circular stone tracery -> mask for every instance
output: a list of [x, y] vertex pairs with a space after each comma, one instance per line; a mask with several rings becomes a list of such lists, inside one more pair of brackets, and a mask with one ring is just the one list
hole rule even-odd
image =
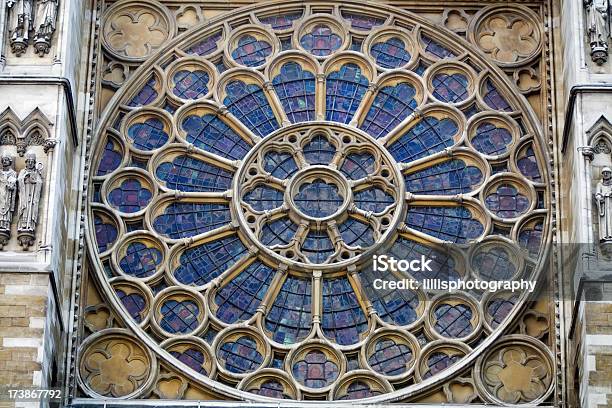
[[[240, 214], [239, 219], [261, 250], [281, 262], [290, 262], [303, 270], [307, 264], [321, 264], [319, 268], [326, 271], [339, 270], [363, 257], [364, 252], [371, 253], [377, 248], [364, 240], [357, 245], [345, 239], [341, 231], [348, 225], [358, 221], [379, 245], [384, 242], [383, 235], [399, 222], [403, 206], [403, 179], [398, 165], [378, 142], [360, 131], [345, 125], [326, 122], [313, 122], [286, 127], [270, 136], [251, 151], [243, 161], [235, 181], [235, 187], [240, 200], [234, 201]], [[286, 228], [288, 224], [296, 232], [282, 239], [269, 241], [269, 235]], [[284, 156], [282, 171], [278, 156]], [[267, 197], [265, 206], [260, 205], [263, 197]], [[256, 191], [260, 200], [253, 200]], [[283, 191], [283, 200], [278, 199]]]
[[[452, 278], [492, 275], [487, 266], [508, 260], [490, 247], [512, 247], [512, 254], [529, 251], [530, 260], [513, 263], [538, 275], [550, 236], [550, 197], [546, 149], [535, 114], [502, 73], [453, 34], [411, 13], [346, 0], [330, 6], [299, 1], [256, 5], [211, 20], [172, 42], [139, 69], [110, 103], [95, 136], [91, 164], [88, 243], [94, 273], [112, 310], [169, 370], [182, 371], [185, 380], [233, 399], [262, 401], [265, 395], [277, 398], [341, 399], [368, 398], [368, 402], [415, 401], [432, 394], [432, 383], [440, 384], [469, 366], [515, 321], [516, 312], [525, 305], [525, 294], [516, 294], [500, 307], [481, 293], [458, 293], [442, 298], [430, 291], [371, 291], [373, 276], [366, 268], [370, 255], [385, 252], [400, 258], [430, 257]], [[440, 243], [468, 244], [477, 241], [485, 248], [468, 254], [442, 253]], [[87, 369], [78, 369], [84, 391], [95, 396]], [[147, 398], [144, 385], [133, 397]], [[104, 397], [132, 396], [103, 391]], [[174, 340], [184, 345], [180, 350], [169, 346]], [[190, 347], [204, 341], [211, 347]], [[423, 273], [413, 278], [436, 278]]]

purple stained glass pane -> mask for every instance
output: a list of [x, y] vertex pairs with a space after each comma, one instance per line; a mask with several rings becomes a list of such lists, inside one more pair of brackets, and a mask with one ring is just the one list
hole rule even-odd
[[521, 247], [529, 252], [530, 256], [536, 256], [539, 252], [542, 240], [543, 232], [543, 222], [539, 222], [530, 228], [525, 228], [520, 231], [518, 239], [519, 243]]
[[137, 123], [130, 126], [128, 130], [128, 137], [132, 140], [135, 147], [141, 150], [147, 151], [156, 149], [162, 146], [168, 141], [169, 137], [168, 133], [164, 129], [164, 124], [160, 119], [154, 118], [148, 118], [142, 123]]
[[337, 71], [331, 73], [327, 76], [326, 83], [326, 120], [343, 123], [349, 123], [360, 104], [363, 97], [367, 90], [369, 83], [368, 79], [363, 75], [360, 68], [354, 64], [345, 64]]
[[432, 38], [422, 33], [421, 37], [425, 50], [425, 51], [434, 56], [441, 59], [452, 58], [456, 56], [456, 54], [447, 48], [443, 46], [438, 42]]
[[301, 46], [307, 51], [316, 56], [327, 56], [339, 49], [342, 45], [342, 38], [333, 32], [331, 28], [322, 24], [316, 25], [318, 26], [313, 27], [311, 32], [306, 34], [301, 37], [300, 42]]
[[407, 369], [414, 357], [411, 349], [406, 344], [397, 344], [392, 338], [382, 338], [376, 342], [374, 351], [368, 359], [368, 363], [373, 370], [386, 376], [395, 376], [403, 374]]
[[272, 398], [283, 399], [292, 399], [287, 395], [285, 394], [283, 386], [279, 381], [273, 380], [266, 380], [257, 388], [252, 388], [247, 391], [255, 394]]
[[517, 161], [517, 166], [520, 172], [526, 177], [535, 182], [541, 182], [542, 178], [537, 161], [537, 158], [533, 149], [531, 145], [528, 148], [521, 152], [520, 157]]
[[517, 299], [514, 295], [508, 299], [500, 298], [502, 297], [496, 298], [490, 301], [487, 306], [487, 312], [490, 317], [490, 323], [491, 327], [496, 328], [501, 324], [510, 313], [514, 307]]
[[334, 381], [339, 376], [339, 367], [333, 362], [328, 360], [325, 354], [320, 351], [317, 350], [308, 352], [305, 356], [304, 359], [295, 363], [292, 368], [293, 375], [296, 380], [307, 387], [314, 388], [321, 388], [325, 387]]
[[507, 101], [501, 94], [491, 80], [487, 80], [485, 84], [485, 93], [483, 98], [486, 104], [493, 109], [502, 111], [511, 112], [513, 109]]
[[246, 335], [239, 338], [234, 342], [228, 342], [223, 344], [219, 349], [218, 356], [222, 361], [223, 366], [229, 371], [235, 373], [240, 374], [252, 372], [259, 368], [263, 362], [263, 357], [261, 353], [257, 351], [257, 342], [251, 337]]
[[236, 48], [231, 53], [233, 59], [239, 64], [249, 67], [254, 67], [259, 66], [265, 63], [267, 58], [272, 52], [272, 45], [266, 41], [260, 40], [248, 34], [239, 38]]
[[298, 12], [289, 13], [281, 14], [276, 14], [263, 17], [258, 17], [261, 23], [270, 25], [274, 30], [284, 30], [288, 29], [292, 27], [294, 21], [302, 17], [303, 13], [300, 11]]
[[146, 306], [146, 302], [145, 298], [141, 295], [137, 293], [133, 293], [127, 294], [124, 290], [117, 289], [115, 292], [128, 313], [133, 319], [135, 322], [140, 323], [142, 320], [144, 312]]
[[413, 278], [420, 281], [424, 279], [437, 279], [451, 281], [459, 280], [461, 276], [457, 270], [457, 266], [455, 260], [449, 253], [411, 240], [406, 238], [400, 237], [394, 243], [389, 250], [389, 255], [393, 255], [397, 259], [420, 259], [422, 256], [433, 261], [430, 264], [431, 271], [425, 271], [411, 272]]
[[479, 249], [472, 259], [472, 266], [483, 280], [509, 280], [516, 274], [517, 268], [511, 258], [512, 256], [505, 247], [498, 246], [496, 247], [489, 247]]
[[495, 192], [488, 195], [485, 200], [485, 203], [488, 209], [501, 218], [514, 218], [526, 212], [530, 205], [529, 198], [519, 192], [517, 188], [509, 184], [500, 184]]
[[157, 98], [158, 94], [157, 89], [156, 91], [157, 81], [154, 75], [128, 103], [128, 106], [134, 107], [147, 105], [153, 102]]
[[375, 396], [383, 394], [377, 390], [372, 390], [370, 386], [364, 382], [360, 381], [355, 381], [349, 385], [347, 389], [346, 394], [337, 399], [342, 400], [350, 400], [361, 399]]
[[303, 70], [299, 64], [291, 62], [285, 64], [281, 67], [280, 74], [273, 78], [272, 83], [288, 118], [293, 123], [315, 120], [315, 90], [316, 86], [314, 74], [308, 71]]
[[184, 99], [198, 99], [204, 96], [208, 93], [208, 83], [210, 79], [209, 75], [206, 71], [200, 70], [193, 71], [181, 70], [174, 75], [173, 80], [175, 85], [172, 91], [174, 95]]
[[461, 338], [470, 334], [474, 329], [471, 322], [473, 312], [471, 308], [464, 304], [455, 304], [443, 303], [436, 307], [434, 312], [435, 320], [434, 329], [441, 335], [450, 338]]
[[202, 56], [208, 55], [217, 50], [217, 43], [221, 38], [222, 35], [221, 32], [218, 32], [210, 36], [199, 42], [187, 49], [187, 53]]
[[151, 247], [147, 247], [144, 243], [138, 242], [133, 242], [128, 245], [125, 256], [119, 260], [119, 265], [124, 272], [125, 273], [131, 276], [139, 278], [144, 278], [154, 275], [163, 258], [162, 253], [157, 248]]
[[356, 12], [343, 12], [342, 15], [346, 20], [350, 21], [352, 28], [359, 30], [365, 31], [369, 31], [373, 28], [381, 25], [385, 22], [385, 18], [377, 17], [369, 15], [354, 13]]
[[115, 225], [111, 223], [106, 223], [99, 215], [95, 214], [94, 215], [95, 233], [98, 250], [101, 253], [106, 251], [116, 240], [118, 235], [118, 231]]
[[375, 138], [379, 138], [385, 136], [414, 111], [417, 107], [417, 102], [414, 98], [416, 95], [416, 90], [412, 84], [405, 82], [392, 86], [385, 86], [379, 90], [369, 110], [363, 123], [360, 128]]
[[441, 352], [436, 352], [431, 354], [427, 360], [428, 371], [424, 374], [423, 378], [425, 379], [430, 377], [448, 368], [457, 362], [463, 356], [457, 355], [451, 356], [445, 353]]
[[406, 225], [411, 228], [419, 231], [439, 239], [456, 243], [464, 243], [470, 240], [480, 237], [484, 231], [484, 227], [480, 221], [474, 219], [470, 211], [463, 206], [449, 207], [421, 206], [414, 206], [409, 208], [406, 218]]
[[449, 74], [439, 73], [434, 76], [432, 80], [432, 84], [434, 88], [432, 93], [435, 98], [443, 102], [456, 103], [466, 100], [469, 95], [469, 83], [468, 79], [465, 75], [458, 73]]
[[123, 180], [120, 186], [114, 189], [109, 193], [108, 198], [109, 203], [115, 208], [125, 213], [132, 213], [140, 211], [148, 205], [152, 197], [151, 191], [144, 187], [138, 179], [131, 178]]
[[476, 150], [484, 154], [491, 155], [498, 155], [506, 153], [510, 144], [512, 143], [512, 135], [508, 129], [502, 127], [498, 127], [489, 122], [481, 123], [477, 128], [476, 133], [470, 141]]
[[358, 301], [357, 296], [347, 278], [341, 278], [337, 279], [329, 279], [323, 280], [322, 290], [323, 289], [322, 300], [323, 314], [321, 324], [324, 335], [341, 345], [348, 345], [357, 343], [360, 339], [362, 333], [366, 331], [368, 327], [368, 322], [364, 313]]
[[172, 162], [164, 162], [159, 165], [156, 170], [156, 176], [161, 180], [165, 182], [167, 187], [176, 190], [188, 192], [215, 192], [230, 190], [233, 174], [227, 170], [212, 164], [208, 163], [187, 155], [181, 155], [175, 157]]
[[370, 52], [380, 67], [390, 69], [402, 67], [410, 61], [411, 56], [410, 52], [406, 49], [406, 45], [403, 40], [397, 37], [392, 37], [383, 42], [379, 42], [372, 45]]
[[192, 347], [187, 349], [182, 352], [176, 351], [171, 351], [170, 354], [178, 360], [190, 367], [193, 370], [204, 375], [208, 375], [205, 365], [206, 359], [204, 353], [196, 348]]
[[168, 299], [162, 305], [160, 311], [161, 316], [160, 327], [168, 333], [179, 334], [184, 334], [189, 333], [195, 330], [199, 324], [199, 318], [200, 308], [194, 301], [188, 300], [179, 301], [172, 299]]
[[358, 180], [367, 176], [373, 173], [376, 165], [376, 159], [371, 153], [352, 153], [347, 156], [340, 169], [340, 171], [352, 180]]
[[195, 236], [224, 226], [231, 222], [231, 213], [228, 205], [224, 203], [205, 203], [183, 202], [174, 202], [165, 208], [164, 212], [156, 217], [153, 221], [153, 228], [158, 232], [163, 235], [173, 239], [177, 239]]
[[96, 176], [103, 176], [112, 172], [118, 168], [121, 163], [123, 156], [113, 141], [109, 139], [106, 144], [103, 152], [102, 157], [99, 163], [97, 172]]

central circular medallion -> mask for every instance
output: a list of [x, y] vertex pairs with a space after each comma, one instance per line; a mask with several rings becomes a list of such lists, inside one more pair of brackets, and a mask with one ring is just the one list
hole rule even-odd
[[347, 208], [350, 201], [351, 192], [348, 181], [342, 174], [325, 166], [316, 165], [305, 168], [303, 171], [298, 172], [290, 181], [288, 192], [290, 207], [295, 209], [298, 213], [299, 217], [317, 222], [329, 220], [341, 215]]
[[310, 272], [315, 269], [325, 272], [333, 272], [364, 260], [378, 248], [399, 224], [404, 203], [404, 183], [399, 166], [379, 142], [354, 128], [339, 124], [326, 122], [313, 122], [306, 124], [288, 126], [279, 130], [262, 141], [244, 158], [234, 184], [239, 198], [234, 201], [239, 218], [253, 243], [266, 255], [274, 261], [290, 265], [295, 271]]

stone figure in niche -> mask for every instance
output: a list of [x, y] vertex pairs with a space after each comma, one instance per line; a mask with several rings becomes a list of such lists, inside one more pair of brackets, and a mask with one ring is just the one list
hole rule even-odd
[[33, 28], [32, 24], [33, 20], [33, 0], [7, 0], [7, 6], [10, 11], [9, 29], [11, 34], [10, 39], [11, 48], [14, 54], [18, 56], [22, 55], [26, 50], [29, 44], [29, 38], [30, 32]]
[[606, 62], [608, 57], [608, 37], [610, 36], [609, 13], [609, 0], [584, 0], [584, 4], [586, 8], [587, 24], [586, 23], [587, 34], [589, 38], [592, 60], [600, 65]]
[[36, 34], [34, 40], [34, 47], [39, 56], [42, 56], [48, 53], [51, 47], [51, 42], [52, 36], [55, 31], [56, 27], [58, 4], [58, 0], [39, 0], [38, 5], [35, 24]]
[[1, 163], [0, 178], [0, 249], [2, 249], [9, 241], [11, 233], [11, 226], [15, 205], [17, 189], [17, 174], [13, 167], [14, 159], [6, 152], [2, 154], [0, 159]]
[[17, 225], [18, 239], [22, 247], [27, 250], [30, 246], [34, 245], [35, 239], [35, 232], [38, 220], [39, 206], [43, 182], [42, 171], [43, 167], [42, 163], [38, 162], [35, 153], [29, 151], [25, 156], [25, 168], [20, 171], [18, 177], [18, 223]]
[[599, 220], [599, 235], [600, 243], [612, 243], [612, 169], [608, 167], [604, 167], [602, 170], [602, 178], [598, 183], [596, 189], [595, 197], [597, 204]]

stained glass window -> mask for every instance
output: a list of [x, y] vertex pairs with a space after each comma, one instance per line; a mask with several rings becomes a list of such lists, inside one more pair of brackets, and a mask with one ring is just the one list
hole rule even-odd
[[426, 116], [413, 126], [389, 146], [389, 151], [396, 160], [400, 162], [410, 162], [444, 150], [446, 148], [451, 146], [455, 143], [454, 138], [458, 130], [457, 123], [448, 117], [441, 120], [432, 116]]
[[311, 32], [301, 37], [300, 42], [301, 46], [307, 51], [316, 56], [326, 56], [339, 49], [342, 44], [342, 38], [333, 32], [330, 27], [321, 24], [313, 27]]
[[197, 70], [192, 72], [187, 70], [179, 70], [174, 76], [173, 81], [175, 85], [173, 89], [174, 95], [186, 99], [197, 99], [203, 97], [208, 91], [208, 83], [210, 78], [207, 72], [201, 70]]
[[377, 64], [381, 67], [390, 69], [402, 67], [408, 63], [411, 57], [410, 52], [406, 49], [406, 45], [403, 40], [397, 37], [393, 37], [383, 42], [378, 42], [372, 45], [370, 52], [375, 59]]
[[156, 170], [156, 174], [159, 179], [165, 182], [167, 187], [173, 189], [187, 192], [210, 191], [225, 191], [230, 188], [233, 175], [228, 171], [219, 167], [186, 155], [181, 155], [174, 158], [172, 162], [165, 162], [160, 164]]
[[360, 306], [355, 293], [347, 278], [339, 278], [341, 279], [323, 280], [323, 313], [321, 326], [325, 335], [335, 340], [338, 344], [343, 345], [353, 344], [359, 341], [361, 335], [367, 328], [368, 324], [363, 311]]
[[315, 110], [315, 77], [313, 73], [302, 69], [300, 65], [296, 63], [286, 63], [281, 67], [280, 74], [274, 78], [272, 82], [276, 92], [291, 123], [314, 120]]
[[326, 120], [344, 123], [349, 123], [360, 104], [363, 97], [367, 90], [369, 83], [368, 79], [365, 77], [358, 66], [354, 64], [345, 64], [337, 71], [331, 73], [327, 76], [326, 83]]
[[311, 329], [311, 281], [289, 276], [284, 283], [265, 319], [265, 329], [272, 333], [272, 339], [281, 344], [292, 344], [307, 336]]
[[255, 67], [263, 64], [272, 51], [272, 47], [271, 44], [265, 41], [256, 39], [256, 38], [250, 35], [244, 35], [238, 40], [237, 47], [232, 52], [232, 58], [238, 63], [250, 67]]
[[279, 126], [262, 88], [254, 84], [247, 84], [242, 81], [237, 80], [229, 83], [226, 87], [227, 96], [224, 100], [224, 104], [228, 107], [229, 111], [233, 114], [250, 129], [259, 136], [263, 137], [276, 130]]
[[442, 240], [457, 243], [463, 243], [481, 236], [484, 231], [484, 228], [481, 222], [474, 218], [468, 209], [462, 206], [450, 207], [417, 206], [409, 208], [405, 223], [412, 228]]
[[436, 194], [449, 195], [465, 193], [474, 190], [476, 186], [480, 184], [483, 178], [482, 172], [476, 166], [467, 165], [464, 161], [457, 159], [454, 159], [432, 166], [425, 170], [419, 171], [405, 176], [406, 186], [407, 190], [415, 194]]
[[133, 141], [135, 147], [141, 150], [150, 150], [158, 148], [164, 145], [169, 140], [169, 135], [164, 130], [164, 126], [161, 120], [155, 118], [151, 118], [142, 123], [138, 123], [131, 126], [128, 131], [128, 135]]
[[187, 141], [204, 150], [232, 160], [238, 160], [243, 158], [250, 148], [249, 144], [226, 124], [223, 120], [212, 114], [207, 114], [202, 116], [192, 115], [185, 118], [181, 125], [186, 134]]
[[409, 83], [404, 82], [397, 85], [384, 87], [379, 90], [370, 109], [367, 114], [363, 123], [360, 128], [374, 137], [379, 138], [384, 136], [397, 126], [400, 122], [411, 114], [416, 109], [417, 105], [415, 98], [416, 92], [415, 88]]
[[203, 203], [177, 202], [166, 207], [163, 213], [154, 219], [153, 226], [157, 232], [167, 237], [175, 239], [189, 237], [207, 232], [228, 224], [231, 220], [231, 216], [229, 206], [225, 204], [215, 203]]

